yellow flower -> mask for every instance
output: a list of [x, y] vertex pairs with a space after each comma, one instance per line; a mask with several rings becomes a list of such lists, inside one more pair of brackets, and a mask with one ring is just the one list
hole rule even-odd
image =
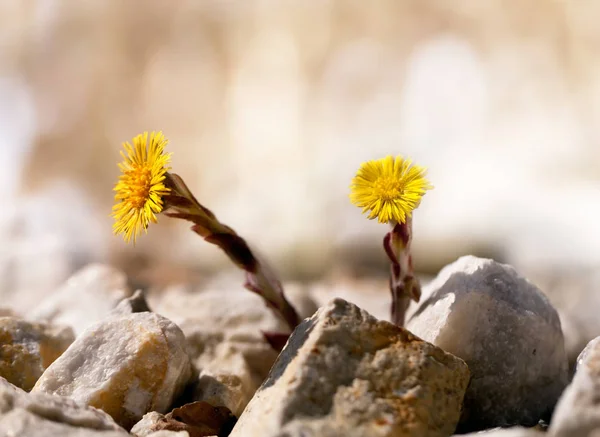
[[392, 221], [403, 223], [410, 217], [413, 210], [417, 208], [426, 190], [433, 188], [425, 177], [426, 169], [416, 165], [412, 165], [411, 159], [405, 159], [401, 156], [394, 157], [388, 156], [382, 159], [366, 162], [362, 164], [352, 181], [350, 198], [353, 204], [364, 209], [363, 213], [370, 211], [368, 219], [378, 218], [379, 223], [384, 223]]
[[134, 245], [136, 238], [143, 230], [147, 230], [149, 223], [158, 221], [155, 216], [163, 210], [163, 202], [162, 197], [171, 191], [164, 184], [165, 176], [170, 158], [170, 154], [165, 154], [164, 149], [168, 142], [161, 132], [152, 132], [148, 142], [148, 131], [133, 138], [133, 146], [127, 142], [123, 144], [127, 156], [121, 151], [124, 161], [118, 165], [122, 173], [114, 189], [116, 203], [113, 207], [112, 216], [115, 220], [113, 230], [115, 234], [123, 234], [124, 241], [129, 242], [133, 236]]

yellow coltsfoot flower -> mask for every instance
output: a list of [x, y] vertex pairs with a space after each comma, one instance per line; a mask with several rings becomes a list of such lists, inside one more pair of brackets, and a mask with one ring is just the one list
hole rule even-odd
[[352, 181], [350, 198], [353, 203], [363, 209], [363, 213], [369, 212], [368, 219], [377, 218], [380, 223], [389, 223], [390, 230], [383, 239], [384, 250], [391, 262], [390, 275], [390, 287], [392, 295], [391, 318], [396, 325], [403, 326], [407, 309], [411, 300], [418, 302], [421, 294], [418, 278], [415, 276], [411, 253], [412, 231], [412, 211], [419, 206], [421, 200], [426, 191], [433, 188], [425, 177], [426, 169], [412, 164], [411, 160], [399, 156], [395, 157], [388, 156], [382, 159], [363, 163]]
[[413, 165], [411, 159], [405, 159], [401, 156], [394, 157], [388, 156], [384, 158], [363, 163], [352, 181], [350, 198], [353, 204], [364, 209], [363, 213], [369, 212], [368, 218], [373, 219], [377, 218], [380, 223], [394, 222], [405, 223], [411, 216], [413, 210], [418, 207], [422, 197], [426, 191], [433, 188], [425, 177], [426, 169], [417, 165]]
[[[161, 213], [169, 217], [181, 219], [193, 223], [191, 230], [201, 236], [208, 242], [221, 248], [235, 265], [246, 272], [246, 288], [262, 297], [267, 303], [288, 325], [292, 332], [301, 320], [294, 308], [285, 297], [281, 283], [263, 261], [256, 257], [244, 239], [231, 228], [221, 223], [211, 211], [199, 203], [181, 177], [169, 171], [170, 154], [163, 153], [167, 142], [161, 131], [150, 135], [146, 132], [133, 138], [133, 145], [124, 142], [125, 153], [121, 152], [124, 162], [118, 165], [122, 173], [115, 187], [117, 204], [113, 206], [112, 216], [116, 219], [113, 228], [115, 234], [123, 234], [124, 241], [128, 242], [133, 238], [134, 244], [138, 235], [147, 228], [150, 222], [157, 222], [156, 215]], [[276, 349], [280, 351], [289, 337], [289, 333], [271, 332], [263, 332], [264, 338]]]
[[125, 241], [129, 242], [133, 237], [134, 244], [137, 236], [141, 234], [142, 230], [146, 230], [150, 222], [157, 222], [156, 215], [163, 210], [163, 197], [171, 191], [164, 184], [170, 158], [170, 154], [165, 154], [164, 149], [168, 142], [161, 132], [143, 133], [133, 138], [133, 146], [127, 142], [123, 144], [126, 154], [120, 151], [124, 161], [118, 165], [122, 173], [114, 189], [116, 203], [113, 207], [112, 216], [115, 220], [113, 230], [115, 234], [122, 234]]

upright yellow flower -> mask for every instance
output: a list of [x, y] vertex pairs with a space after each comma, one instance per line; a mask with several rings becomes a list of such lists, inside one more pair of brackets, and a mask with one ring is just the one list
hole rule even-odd
[[115, 220], [113, 230], [115, 234], [123, 234], [124, 241], [129, 242], [133, 236], [134, 245], [137, 236], [141, 234], [142, 230], [146, 230], [150, 222], [157, 222], [156, 215], [163, 210], [163, 202], [162, 197], [171, 191], [164, 184], [165, 176], [170, 158], [170, 154], [165, 154], [164, 149], [168, 142], [161, 132], [152, 132], [148, 142], [148, 131], [133, 138], [133, 146], [127, 142], [123, 144], [127, 156], [121, 151], [124, 161], [118, 165], [122, 173], [114, 189], [116, 203], [113, 207], [112, 216]]
[[427, 190], [433, 188], [425, 177], [426, 169], [416, 165], [412, 165], [411, 159], [405, 159], [401, 156], [394, 157], [388, 156], [382, 159], [366, 162], [362, 164], [352, 181], [350, 198], [353, 204], [364, 209], [363, 213], [370, 211], [368, 218], [372, 219], [377, 218], [380, 223], [384, 223], [392, 221], [403, 223], [410, 217], [413, 210], [418, 207], [421, 199]]

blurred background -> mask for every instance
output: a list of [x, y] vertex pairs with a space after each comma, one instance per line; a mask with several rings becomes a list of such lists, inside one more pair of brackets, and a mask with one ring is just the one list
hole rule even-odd
[[353, 278], [387, 275], [387, 266], [380, 242], [388, 228], [368, 220], [347, 200], [349, 182], [362, 161], [392, 154], [405, 154], [427, 168], [435, 189], [427, 194], [415, 215], [415, 265], [425, 277], [459, 256], [470, 253], [513, 264], [558, 301], [587, 303], [592, 319], [600, 308], [588, 304], [599, 292], [600, 240], [597, 228], [600, 211], [600, 3], [595, 1], [409, 0], [319, 0], [299, 1], [245, 0], [129, 1], [5, 0], [0, 3], [0, 253], [0, 300], [19, 298], [22, 307], [61, 284], [72, 272], [93, 261], [110, 263], [126, 271], [134, 283], [164, 285], [206, 276], [230, 266], [218, 249], [190, 233], [186, 223], [162, 217], [134, 247], [112, 235], [110, 214], [121, 144], [144, 130], [162, 130], [169, 139], [173, 171], [181, 175], [201, 202], [262, 252], [287, 281], [319, 281], [334, 275]]

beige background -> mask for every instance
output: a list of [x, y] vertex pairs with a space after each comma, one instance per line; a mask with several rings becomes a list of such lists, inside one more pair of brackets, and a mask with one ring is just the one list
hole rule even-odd
[[229, 265], [219, 251], [191, 234], [184, 223], [162, 218], [134, 248], [111, 234], [110, 209], [121, 143], [144, 130], [162, 129], [171, 142], [174, 172], [181, 175], [205, 205], [260, 249], [286, 278], [316, 279], [343, 269], [355, 274], [387, 272], [380, 245], [386, 227], [367, 220], [347, 200], [349, 181], [362, 161], [402, 152], [427, 167], [435, 190], [427, 194], [415, 217], [415, 249], [417, 270], [434, 274], [444, 263], [468, 252], [489, 255], [524, 268], [531, 266], [552, 270], [556, 265], [595, 268], [600, 265], [598, 222], [600, 215], [600, 2], [535, 0], [375, 1], [344, 0], [276, 1], [241, 0], [135, 1], [4, 1], [0, 2], [0, 169], [3, 203], [0, 213], [0, 295], [26, 294], [41, 287], [51, 289], [80, 266], [94, 260], [110, 262], [127, 270], [139, 281], [169, 282]]

